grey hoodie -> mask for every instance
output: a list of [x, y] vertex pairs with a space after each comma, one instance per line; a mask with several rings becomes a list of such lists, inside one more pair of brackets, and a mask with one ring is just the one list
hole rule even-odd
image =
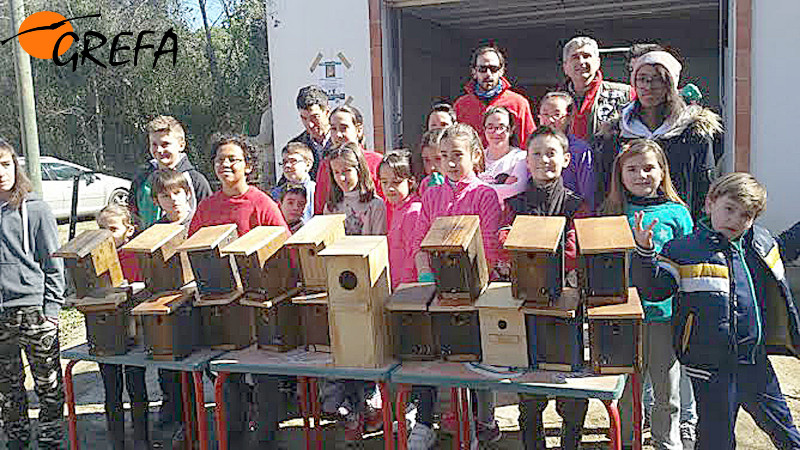
[[[54, 258], [49, 256], [59, 248], [57, 225], [48, 205], [43, 200], [28, 197], [20, 209], [13, 209], [4, 201], [0, 206], [0, 310], [15, 307], [42, 305], [46, 317], [57, 317], [64, 301], [64, 277], [63, 262], [61, 258]], [[23, 231], [27, 224], [27, 232]]]

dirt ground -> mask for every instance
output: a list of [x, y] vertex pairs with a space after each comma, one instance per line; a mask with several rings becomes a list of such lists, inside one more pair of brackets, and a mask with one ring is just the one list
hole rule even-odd
[[[105, 438], [105, 423], [103, 415], [103, 391], [97, 365], [93, 363], [83, 362], [74, 367], [81, 447], [85, 449], [103, 449], [110, 448]], [[800, 361], [787, 357], [770, 357], [794, 417], [800, 417]], [[517, 424], [518, 410], [512, 395], [501, 395], [499, 399], [500, 406], [496, 409], [496, 416], [504, 433], [504, 439], [486, 448], [502, 450], [522, 449]], [[585, 425], [583, 449], [596, 449], [607, 448], [606, 432], [608, 424], [607, 412], [599, 401], [591, 401], [589, 412]], [[774, 449], [767, 435], [758, 429], [748, 414], [743, 413], [738, 416], [736, 431], [738, 448], [749, 450]], [[61, 347], [66, 348], [86, 341], [82, 314], [73, 309], [62, 310], [61, 323]], [[282, 424], [281, 442], [288, 448], [299, 449], [304, 447], [300, 420], [290, 420]], [[558, 437], [560, 422], [552, 402], [544, 413], [548, 448], [559, 448]], [[155, 420], [157, 410], [161, 400], [155, 371], [148, 371], [148, 391], [150, 395], [152, 416], [151, 425]], [[324, 426], [325, 448], [339, 448], [343, 437], [340, 429], [332, 425]], [[153, 428], [153, 434], [155, 448], [171, 448], [172, 444], [169, 434]], [[377, 450], [383, 447], [382, 433], [377, 433], [365, 439], [364, 448]], [[26, 385], [31, 403], [30, 414], [32, 418], [38, 417], [38, 408], [29, 375]], [[213, 390], [207, 380], [205, 390], [209, 421], [213, 411]], [[448, 434], [440, 433], [438, 448], [452, 448]], [[96, 227], [93, 222], [82, 222], [78, 228], [78, 232]], [[66, 242], [68, 225], [60, 225], [61, 241]], [[0, 450], [5, 450], [4, 436], [0, 434]], [[649, 433], [645, 433], [646, 443], [649, 444]], [[213, 426], [209, 422], [209, 429], [213, 434]], [[129, 423], [126, 430], [131, 434], [131, 428]], [[653, 448], [646, 444], [646, 449]]]

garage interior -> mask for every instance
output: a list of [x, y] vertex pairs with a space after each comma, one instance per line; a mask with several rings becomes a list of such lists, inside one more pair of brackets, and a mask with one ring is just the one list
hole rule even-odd
[[530, 98], [534, 109], [543, 94], [558, 87], [565, 80], [560, 66], [562, 46], [575, 35], [586, 35], [595, 38], [601, 46], [604, 79], [627, 82], [625, 50], [635, 42], [655, 42], [674, 50], [684, 64], [680, 85], [691, 82], [700, 88], [706, 105], [721, 112], [723, 62], [721, 56], [727, 44], [727, 0], [630, 0], [618, 1], [596, 0], [503, 0], [387, 0], [388, 37], [384, 35], [384, 50], [388, 51], [391, 103], [395, 103], [392, 129], [403, 134], [394, 138], [395, 146], [416, 147], [423, 129], [425, 117], [432, 105], [439, 101], [453, 102], [463, 91], [462, 85], [468, 81], [471, 50], [484, 43], [493, 43], [505, 51], [507, 62], [507, 76], [516, 90]]

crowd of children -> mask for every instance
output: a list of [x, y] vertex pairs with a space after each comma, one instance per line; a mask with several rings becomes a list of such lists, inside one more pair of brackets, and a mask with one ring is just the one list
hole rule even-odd
[[[434, 280], [434, 269], [420, 245], [434, 220], [442, 216], [477, 215], [491, 280], [509, 278], [509, 258], [501, 246], [516, 215], [562, 216], [567, 219], [565, 254], [568, 283], [575, 284], [576, 246], [573, 219], [593, 215], [626, 215], [638, 248], [630, 269], [645, 311], [642, 369], [653, 391], [650, 424], [655, 448], [681, 449], [681, 408], [694, 408], [691, 392], [696, 396], [698, 449], [734, 448], [737, 407], [742, 405], [779, 448], [800, 448], [800, 438], [767, 355], [778, 353], [800, 356], [800, 319], [784, 275], [781, 256], [796, 257], [800, 250], [797, 225], [776, 240], [753, 222], [765, 208], [766, 190], [750, 175], [738, 172], [715, 179], [714, 141], [721, 130], [717, 116], [705, 107], [685, 104], [677, 89], [682, 65], [669, 53], [658, 48], [636, 55], [631, 68], [637, 95], [614, 120], [601, 124], [589, 116], [585, 101], [563, 90], [547, 93], [538, 106], [539, 127], [520, 120], [508, 106], [460, 105], [461, 110], [482, 108], [482, 121], [471, 125], [458, 120], [458, 107], [438, 103], [432, 109], [418, 147], [379, 154], [366, 149], [364, 121], [357, 107], [346, 105], [330, 110], [324, 90], [313, 85], [300, 89], [296, 105], [306, 131], [282, 149], [282, 178], [266, 193], [250, 183], [257, 171], [255, 148], [244, 136], [216, 135], [211, 145], [214, 173], [222, 188], [213, 194], [208, 181], [188, 160], [184, 127], [173, 117], [159, 116], [147, 125], [150, 161], [135, 175], [127, 208], [110, 205], [97, 214], [97, 225], [112, 232], [117, 247], [154, 223], [185, 223], [190, 235], [205, 226], [235, 223], [240, 236], [260, 225], [282, 226], [294, 233], [315, 214], [344, 214], [347, 235], [387, 235], [391, 284]], [[55, 221], [44, 203], [29, 195], [30, 187], [12, 147], [0, 139], [0, 391], [3, 423], [11, 448], [24, 448], [30, 439], [20, 348], [27, 352], [41, 406], [38, 438], [40, 448], [60, 448], [63, 401], [58, 363], [58, 312], [63, 302], [64, 279], [61, 260], [50, 256], [58, 246]], [[253, 376], [255, 390], [248, 387], [247, 376], [233, 375], [225, 385], [230, 448], [247, 448], [252, 418], [257, 423], [259, 448], [272, 447], [287, 398], [285, 377]], [[122, 389], [131, 397], [135, 448], [151, 448], [144, 369], [102, 364], [108, 434], [115, 450], [125, 449]], [[324, 411], [345, 421], [346, 436], [356, 438], [372, 424], [374, 384], [333, 380], [320, 385]], [[417, 419], [407, 442], [413, 450], [434, 448], [437, 439], [434, 423], [435, 388], [416, 387]], [[548, 397], [521, 395], [519, 420], [525, 449], [544, 448], [543, 413]], [[579, 449], [588, 400], [557, 398], [555, 408], [563, 420], [561, 448]], [[159, 378], [164, 400], [156, 425], [160, 427], [176, 424], [181, 416], [179, 373], [161, 370]], [[502, 437], [494, 415], [494, 393], [475, 391], [477, 440], [496, 441]], [[621, 401], [624, 445], [632, 444], [632, 391], [629, 383]], [[120, 253], [124, 276], [130, 282], [142, 280], [135, 259]], [[248, 416], [254, 398], [257, 415]]]

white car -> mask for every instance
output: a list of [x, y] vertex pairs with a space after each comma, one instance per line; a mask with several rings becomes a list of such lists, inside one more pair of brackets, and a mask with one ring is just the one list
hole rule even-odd
[[[92, 170], [70, 162], [43, 155], [40, 159], [42, 171], [42, 183], [43, 199], [48, 203], [56, 219], [66, 219], [70, 217], [73, 190], [74, 175], [84, 172], [92, 172]], [[78, 216], [93, 216], [109, 203], [127, 204], [127, 197], [132, 181], [116, 177], [97, 173], [82, 176], [78, 190], [78, 204], [77, 210]], [[25, 164], [24, 158], [20, 158], [21, 166]]]

